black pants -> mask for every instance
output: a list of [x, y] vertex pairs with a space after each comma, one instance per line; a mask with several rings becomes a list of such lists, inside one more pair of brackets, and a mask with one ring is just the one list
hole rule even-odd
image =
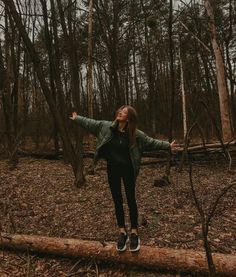
[[123, 206], [123, 201], [121, 189], [121, 180], [123, 180], [128, 205], [131, 224], [131, 228], [138, 228], [138, 214], [136, 201], [135, 194], [135, 181], [134, 174], [132, 166], [128, 167], [122, 167], [109, 164], [107, 166], [108, 180], [112, 195], [113, 201], [114, 201], [116, 217], [119, 228], [125, 227], [125, 220]]

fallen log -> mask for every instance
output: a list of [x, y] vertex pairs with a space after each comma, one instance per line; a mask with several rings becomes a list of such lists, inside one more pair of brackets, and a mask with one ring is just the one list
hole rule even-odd
[[[142, 246], [138, 253], [132, 253], [128, 251], [123, 253], [119, 253], [116, 251], [114, 243], [106, 243], [97, 241], [93, 241], [73, 239], [50, 237], [37, 236], [33, 235], [18, 235], [6, 234], [0, 233], [0, 249], [27, 250], [29, 251], [75, 258], [80, 257], [105, 261], [109, 261], [126, 264], [140, 266], [147, 268], [159, 270], [163, 269], [180, 272], [191, 272], [204, 274], [208, 273], [208, 270], [205, 253], [199, 251], [162, 248], [146, 246]], [[213, 259], [217, 272], [221, 276], [236, 276], [236, 256], [232, 255], [218, 254], [213, 254]]]
[[[215, 148], [222, 148], [222, 147], [221, 143], [217, 142], [215, 143], [209, 143], [205, 145], [205, 147], [202, 145], [198, 145], [190, 146], [189, 145], [188, 150], [192, 151], [191, 150], [205, 149], [206, 147], [206, 149]], [[234, 141], [226, 142], [225, 141], [224, 146], [228, 147], [233, 146], [235, 146], [236, 144], [236, 140], [232, 140]]]
[[[203, 145], [199, 145], [189, 146], [187, 151], [189, 155], [191, 155], [192, 159], [197, 160], [195, 161], [201, 160], [208, 161], [214, 159], [217, 155], [217, 159], [219, 159], [219, 155], [224, 159], [224, 153], [222, 149], [222, 144], [218, 143], [206, 144], [205, 147]], [[63, 158], [63, 152], [60, 150], [58, 153], [52, 152], [39, 153], [35, 152], [27, 152], [22, 150], [18, 150], [18, 155], [22, 157], [31, 157], [37, 159], [59, 160]], [[156, 161], [151, 162], [150, 164], [155, 163], [167, 163], [167, 158], [166, 151], [158, 151], [144, 152], [142, 156], [148, 158], [148, 157], [152, 158], [156, 158]], [[230, 154], [232, 159], [234, 160], [236, 155], [236, 141], [223, 144], [228, 147], [227, 148]], [[173, 156], [175, 161], [179, 161], [183, 152], [183, 146], [181, 146], [175, 150]], [[94, 158], [94, 151], [86, 151], [82, 153], [83, 158]], [[149, 162], [142, 162], [142, 166], [144, 164], [149, 164]], [[208, 155], [208, 158], [205, 156]]]

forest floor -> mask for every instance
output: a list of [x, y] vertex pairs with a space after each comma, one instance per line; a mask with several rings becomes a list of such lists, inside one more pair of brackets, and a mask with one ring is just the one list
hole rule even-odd
[[[0, 160], [0, 231], [8, 233], [27, 234], [73, 238], [104, 241], [116, 241], [117, 233], [113, 205], [107, 181], [105, 163], [101, 162], [96, 175], [86, 175], [87, 185], [78, 189], [73, 184], [73, 174], [70, 166], [62, 161], [42, 160], [27, 158], [21, 158], [17, 167], [14, 171], [9, 170], [6, 160]], [[154, 187], [154, 180], [163, 175], [165, 168], [157, 164], [143, 165], [137, 181], [137, 199], [139, 211], [140, 229], [140, 235], [142, 244], [151, 246], [203, 250], [200, 218], [195, 207], [190, 186], [188, 169], [186, 166], [181, 173], [173, 166], [171, 170], [171, 176], [172, 184], [161, 187]], [[32, 277], [97, 276], [101, 277], [112, 276], [122, 277], [127, 276], [177, 276], [173, 273], [148, 271], [140, 268], [109, 263], [51, 257], [36, 254], [8, 252], [9, 251], [0, 251], [0, 277], [11, 277], [28, 276]], [[236, 215], [235, 196], [236, 192], [235, 187], [224, 196], [220, 202], [210, 226], [209, 235], [214, 252], [236, 254]], [[226, 164], [194, 164], [193, 169], [193, 182], [198, 196], [206, 212], [224, 187], [236, 180], [236, 168], [228, 172]], [[86, 167], [91, 163], [91, 159], [85, 159]], [[125, 201], [125, 209], [127, 214], [127, 205]]]

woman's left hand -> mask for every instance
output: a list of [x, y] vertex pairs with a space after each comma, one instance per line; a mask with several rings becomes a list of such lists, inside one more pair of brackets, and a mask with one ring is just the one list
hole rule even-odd
[[178, 147], [174, 139], [170, 144], [171, 150], [172, 151], [177, 150]]
[[70, 118], [71, 120], [75, 120], [75, 119], [77, 115], [77, 113], [76, 112], [72, 112], [72, 116]]

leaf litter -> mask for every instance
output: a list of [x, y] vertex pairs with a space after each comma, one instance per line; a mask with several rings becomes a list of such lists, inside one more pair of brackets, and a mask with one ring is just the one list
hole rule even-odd
[[[74, 177], [70, 166], [62, 161], [36, 160], [28, 158], [22, 158], [15, 171], [9, 171], [5, 160], [0, 160], [0, 224], [1, 232], [85, 239], [103, 241], [116, 241], [117, 231], [112, 200], [107, 181], [105, 162], [101, 162], [96, 174], [86, 176], [86, 185], [78, 189], [73, 185]], [[139, 212], [140, 234], [142, 244], [153, 246], [163, 247], [191, 249], [203, 251], [203, 246], [201, 232], [201, 222], [194, 203], [190, 187], [189, 176], [187, 167], [180, 173], [177, 168], [172, 167], [171, 174], [171, 184], [163, 187], [154, 187], [154, 181], [162, 176], [165, 170], [164, 166], [157, 164], [148, 164], [141, 167], [140, 175], [137, 180], [137, 188], [136, 193]], [[81, 259], [77, 260], [18, 252], [0, 251], [0, 277], [37, 276], [41, 277], [80, 276], [138, 276], [177, 276], [173, 273], [165, 273], [149, 271], [134, 267]], [[209, 237], [214, 252], [230, 254], [236, 254], [236, 216], [235, 197], [236, 191], [234, 187], [221, 200], [210, 225]], [[227, 165], [193, 165], [193, 182], [198, 197], [206, 213], [211, 207], [213, 202], [225, 186], [236, 180], [235, 171], [228, 172]], [[124, 204], [127, 222], [129, 222], [127, 204], [125, 199]], [[89, 167], [91, 160], [85, 158], [85, 166]]]

